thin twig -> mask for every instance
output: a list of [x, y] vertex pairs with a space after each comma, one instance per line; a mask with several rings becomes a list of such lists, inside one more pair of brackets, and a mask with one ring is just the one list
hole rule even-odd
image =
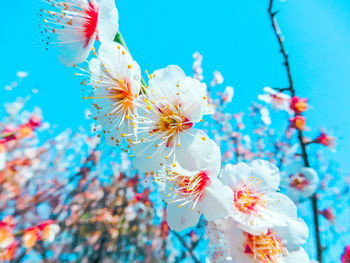
[[195, 263], [200, 263], [200, 262], [197, 258], [193, 253], [193, 248], [190, 248], [183, 239], [176, 231], [172, 231], [172, 232], [178, 239], [183, 246], [183, 247], [187, 248], [188, 251]]
[[[277, 11], [274, 12], [272, 11], [274, 0], [269, 0], [269, 6], [268, 11], [274, 31], [276, 37], [278, 41], [280, 47], [280, 51], [283, 56], [284, 60], [284, 65], [286, 69], [289, 85], [289, 89], [291, 96], [295, 96], [295, 89], [293, 83], [288, 54], [285, 49], [284, 44], [283, 45], [284, 40], [275, 17], [277, 13]], [[313, 214], [315, 232], [315, 236], [317, 255], [317, 259], [319, 263], [323, 263], [322, 251], [323, 251], [320, 238], [319, 223], [317, 197], [315, 193], [311, 198]], [[306, 148], [306, 144], [303, 138], [303, 132], [298, 129], [298, 139], [301, 147], [303, 160], [306, 167], [310, 167], [310, 165]]]

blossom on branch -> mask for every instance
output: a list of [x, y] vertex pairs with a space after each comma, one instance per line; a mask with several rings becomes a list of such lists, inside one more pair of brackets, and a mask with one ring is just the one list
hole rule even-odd
[[313, 142], [318, 143], [325, 146], [330, 148], [333, 152], [335, 152], [337, 144], [337, 138], [331, 136], [324, 132], [321, 132], [321, 133], [318, 137], [313, 140]]
[[286, 189], [286, 194], [295, 201], [299, 201], [302, 198], [306, 198], [311, 196], [316, 190], [318, 186], [319, 182], [319, 178], [316, 171], [312, 168], [306, 167], [299, 161], [295, 161], [286, 166], [285, 171], [282, 172], [282, 177], [281, 186]]
[[139, 94], [141, 89], [141, 77], [140, 68], [125, 48], [119, 44], [115, 43], [102, 43], [99, 50], [97, 58], [93, 58], [89, 63], [90, 82], [93, 89], [89, 96], [84, 97], [84, 99], [93, 99], [91, 110], [92, 118], [99, 123], [103, 127], [106, 138], [106, 142], [110, 145], [115, 146], [119, 146], [124, 139], [129, 144], [136, 140], [136, 124], [135, 120], [140, 106]]
[[134, 167], [142, 171], [150, 172], [159, 170], [162, 166], [166, 167], [168, 165], [176, 166], [176, 161], [185, 169], [192, 170], [200, 168], [195, 165], [202, 161], [206, 162], [210, 161], [210, 155], [217, 147], [202, 130], [192, 127], [197, 123], [202, 121], [203, 115], [212, 113], [212, 107], [209, 106], [206, 91], [206, 85], [185, 75], [181, 68], [177, 66], [168, 66], [167, 68], [158, 70], [150, 75], [149, 85], [145, 90], [146, 96], [143, 97], [144, 106], [143, 111], [139, 113], [138, 128], [138, 141], [131, 145], [135, 157], [133, 161]]
[[294, 128], [299, 130], [302, 131], [305, 129], [306, 125], [306, 121], [305, 117], [304, 117], [301, 115], [297, 115], [289, 119], [291, 129], [292, 128]]
[[276, 226], [282, 226], [286, 224], [286, 219], [290, 217], [295, 218], [297, 213], [295, 204], [285, 195], [276, 192], [280, 183], [280, 175], [277, 167], [266, 161], [262, 160], [255, 160], [249, 165], [245, 163], [241, 162], [235, 165], [228, 164], [223, 168], [220, 178], [225, 185], [229, 187], [233, 198], [233, 210], [229, 217], [233, 219], [237, 224], [243, 230], [252, 234], [258, 234], [266, 232], [270, 228]]
[[270, 228], [266, 232], [255, 235], [244, 231], [237, 227], [236, 222], [230, 218], [217, 222], [218, 227], [222, 232], [224, 236], [224, 240], [229, 248], [233, 262], [256, 263], [294, 263], [298, 262], [306, 263], [310, 262], [308, 255], [301, 246], [305, 243], [308, 236], [308, 229], [303, 220], [295, 218], [288, 220], [288, 225]]
[[307, 103], [307, 99], [305, 98], [302, 99], [296, 96], [293, 96], [291, 100], [290, 108], [297, 114], [299, 114], [306, 111], [308, 107]]
[[290, 106], [290, 101], [291, 99], [289, 95], [277, 91], [272, 88], [266, 86], [263, 90], [266, 94], [258, 95], [258, 99], [263, 101], [269, 104], [271, 104], [272, 108], [276, 110], [281, 110], [289, 112], [290, 111], [289, 104]]
[[198, 223], [201, 213], [209, 221], [220, 219], [232, 213], [232, 207], [233, 197], [229, 188], [224, 186], [221, 181], [217, 178], [219, 173], [221, 164], [220, 157], [220, 152], [212, 152], [212, 161], [209, 165], [205, 163], [201, 163], [201, 169], [192, 172], [185, 170], [178, 166], [170, 170], [166, 170], [164, 177], [166, 185], [166, 192], [165, 192], [167, 204], [167, 220], [169, 225], [173, 230], [180, 231], [186, 228], [194, 226]]
[[41, 9], [44, 24], [43, 31], [47, 36], [46, 44], [59, 44], [59, 58], [62, 63], [69, 66], [83, 62], [88, 57], [96, 39], [106, 42], [112, 42], [118, 30], [118, 12], [113, 0], [45, 0], [46, 3], [55, 8], [53, 11]]

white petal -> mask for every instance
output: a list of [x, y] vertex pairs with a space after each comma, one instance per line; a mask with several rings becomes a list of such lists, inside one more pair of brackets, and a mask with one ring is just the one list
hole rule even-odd
[[287, 196], [284, 194], [276, 192], [269, 192], [265, 194], [265, 199], [267, 203], [268, 209], [271, 210], [274, 214], [276, 219], [281, 221], [285, 218], [296, 219], [297, 217], [297, 208], [293, 201]]
[[166, 210], [167, 216], [167, 220], [169, 227], [173, 230], [177, 231], [181, 231], [187, 228], [195, 226], [198, 222], [200, 217], [200, 213], [198, 213], [196, 209], [192, 211], [192, 208], [190, 204], [188, 204], [183, 207], [178, 207], [177, 205], [169, 203], [167, 206]]
[[240, 228], [249, 233], [255, 235], [259, 235], [265, 233], [268, 229], [273, 228], [278, 226], [283, 227], [287, 226], [291, 221], [297, 219], [297, 209], [295, 205], [286, 195], [274, 192], [266, 192], [263, 197], [266, 204], [265, 206], [258, 205], [256, 208], [256, 213], [243, 213], [238, 210], [234, 208], [234, 212], [230, 215], [238, 224]]
[[225, 186], [221, 182], [221, 181], [216, 178], [211, 178], [210, 186], [208, 186], [204, 194], [203, 199], [199, 202], [198, 207], [199, 209], [207, 220], [210, 221], [221, 219], [227, 216], [232, 212], [233, 196], [231, 191]]
[[308, 185], [301, 191], [301, 195], [305, 198], [309, 197], [313, 194], [314, 194], [317, 189], [319, 182], [319, 178], [317, 173], [314, 169], [306, 167], [303, 167], [300, 171], [300, 173], [304, 175], [307, 180], [309, 181], [309, 185]]
[[283, 258], [283, 262], [286, 263], [310, 263], [310, 259], [308, 255], [304, 249], [303, 248], [299, 248], [298, 250], [293, 252], [289, 252], [288, 255]]
[[112, 41], [113, 41], [115, 37], [118, 30], [118, 11], [115, 5], [115, 1], [113, 0], [95, 0], [97, 1], [99, 10], [98, 11], [98, 21], [97, 25], [98, 37], [101, 42]]
[[240, 162], [235, 165], [229, 164], [228, 164], [222, 169], [220, 177], [221, 181], [226, 185], [231, 188], [232, 188], [236, 187], [239, 183], [243, 181], [244, 182], [249, 180], [251, 176], [251, 168], [246, 163]]
[[179, 97], [182, 107], [185, 116], [190, 119], [193, 123], [199, 122], [204, 114], [208, 109], [208, 101], [206, 97], [206, 85], [200, 82], [196, 79], [191, 78], [187, 77], [179, 83], [179, 87], [178, 89], [180, 94]]
[[280, 182], [280, 177], [279, 170], [276, 166], [269, 162], [264, 160], [253, 160], [251, 164], [252, 172], [252, 176], [262, 181], [260, 185], [260, 187], [268, 187], [272, 190], [277, 190], [279, 186]]
[[[300, 162], [294, 162], [287, 166], [286, 171], [283, 172], [281, 186], [282, 186], [286, 189], [287, 195], [291, 197], [293, 200], [298, 201], [302, 198], [300, 197], [306, 198], [311, 196], [317, 189], [319, 182], [319, 178], [317, 173], [314, 169], [302, 166], [304, 165]], [[310, 183], [303, 188], [304, 189], [299, 189], [291, 186], [291, 176], [298, 173], [303, 174], [308, 181]]]
[[[122, 78], [126, 76], [129, 70], [132, 74], [136, 80], [140, 80], [141, 76], [139, 67], [135, 61], [132, 58], [129, 52], [121, 45], [117, 43], [113, 42], [102, 42], [99, 51], [99, 58], [102, 64], [105, 64], [106, 68], [112, 73], [114, 78]], [[129, 65], [132, 65], [131, 69], [129, 69]]]
[[161, 141], [155, 141], [150, 143], [144, 142], [132, 145], [133, 152], [135, 156], [133, 160], [133, 166], [141, 172], [146, 172], [157, 171], [162, 168], [161, 162], [165, 166], [171, 163], [170, 157], [167, 161], [164, 157], [168, 155], [170, 150], [165, 148], [164, 144], [158, 147], [155, 147], [156, 144], [160, 144]]
[[175, 153], [178, 163], [184, 168], [190, 171], [199, 171], [208, 170], [210, 175], [216, 176], [219, 174], [221, 163], [221, 156], [219, 147], [217, 146], [215, 142], [208, 138], [208, 136], [201, 130], [192, 128], [186, 132], [182, 132], [180, 135], [180, 147], [176, 147]]
[[231, 218], [227, 218], [216, 223], [224, 234], [225, 242], [229, 248], [232, 259], [233, 257], [233, 262], [242, 263], [256, 263], [253, 258], [244, 253], [244, 249], [245, 237], [242, 230], [238, 227], [235, 221]]
[[[160, 99], [157, 97], [166, 97], [169, 103], [174, 103], [174, 101], [177, 97], [176, 92], [177, 94], [179, 87], [176, 86], [183, 80], [187, 77], [181, 68], [175, 65], [170, 65], [168, 67], [154, 71], [152, 75], [153, 76], [149, 81], [149, 89], [154, 91], [156, 97], [154, 100]], [[152, 92], [149, 92], [150, 99], [152, 100], [153, 96]]]
[[72, 40], [66, 37], [60, 36], [59, 34], [60, 41], [62, 41], [63, 43], [59, 47], [59, 59], [61, 63], [67, 66], [70, 66], [84, 62], [89, 55], [93, 45], [96, 39], [97, 34], [95, 32], [92, 37], [88, 40], [88, 44], [86, 45], [85, 41], [78, 41], [70, 43], [64, 43], [64, 42], [71, 42]]
[[296, 218], [298, 219], [290, 219], [288, 220], [288, 224], [285, 226], [278, 227], [274, 227], [274, 231], [276, 232], [277, 236], [281, 238], [286, 244], [285, 245], [288, 250], [289, 251], [293, 251], [297, 250], [300, 246], [304, 245], [308, 237], [309, 232], [308, 229], [307, 225], [305, 223], [301, 218]]

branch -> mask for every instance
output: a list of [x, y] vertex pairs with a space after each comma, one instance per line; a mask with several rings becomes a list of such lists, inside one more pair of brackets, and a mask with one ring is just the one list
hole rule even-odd
[[172, 231], [173, 234], [178, 238], [180, 242], [188, 251], [195, 263], [200, 263], [200, 262], [197, 258], [193, 253], [193, 248], [190, 248], [183, 239], [176, 231]]
[[[277, 13], [277, 11], [274, 12], [272, 11], [274, 0], [269, 0], [269, 6], [268, 11], [271, 21], [274, 32], [280, 47], [280, 51], [284, 59], [284, 64], [288, 78], [289, 85], [289, 89], [291, 96], [295, 96], [295, 92], [290, 66], [288, 54], [284, 46], [284, 40], [275, 17]], [[313, 217], [314, 221], [315, 235], [317, 255], [317, 259], [319, 263], [323, 263], [322, 252], [323, 251], [320, 238], [319, 223], [317, 197], [315, 193], [311, 198], [312, 203]], [[298, 130], [298, 139], [301, 147], [303, 160], [306, 167], [310, 167], [310, 165], [306, 148], [306, 144], [303, 139], [303, 132], [300, 130]]]
[[271, 21], [274, 32], [279, 44], [280, 48], [280, 52], [282, 53], [284, 60], [284, 65], [286, 68], [289, 84], [289, 89], [293, 97], [295, 94], [295, 89], [294, 91], [293, 81], [291, 73], [290, 65], [289, 61], [288, 54], [285, 49], [284, 44], [283, 45], [284, 40], [280, 30], [276, 19], [275, 18], [276, 13], [277, 15], [277, 10], [276, 12], [272, 12], [273, 2], [275, 0], [270, 0], [269, 5], [268, 12], [270, 16]]

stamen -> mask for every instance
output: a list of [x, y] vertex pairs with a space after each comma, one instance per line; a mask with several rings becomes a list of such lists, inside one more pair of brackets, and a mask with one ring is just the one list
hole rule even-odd
[[255, 181], [251, 183], [243, 183], [234, 189], [233, 188], [234, 196], [234, 205], [240, 212], [249, 214], [252, 213], [256, 212], [257, 208], [257, 206], [264, 206], [264, 203], [262, 199], [262, 194], [257, 192], [256, 186], [254, 186]]
[[246, 238], [244, 246], [244, 253], [252, 257], [253, 259], [263, 263], [277, 263], [282, 256], [286, 254], [286, 250], [284, 246], [280, 240], [276, 237], [275, 233], [273, 233], [269, 230], [267, 234], [257, 235], [259, 236], [252, 235], [248, 233], [244, 233]]

